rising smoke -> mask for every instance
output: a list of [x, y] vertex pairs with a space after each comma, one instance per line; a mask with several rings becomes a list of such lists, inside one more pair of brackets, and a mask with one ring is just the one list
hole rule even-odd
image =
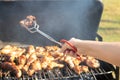
[[60, 40], [64, 38], [65, 39], [69, 39], [72, 37], [74, 37], [82, 39], [87, 39], [94, 40], [96, 35], [96, 32], [98, 28], [101, 15], [102, 11], [102, 3], [97, 0], [61, 0], [51, 1], [48, 0], [44, 1], [22, 1], [14, 2], [16, 1], [10, 2], [0, 2], [0, 11], [1, 9], [0, 16], [0, 38], [2, 41], [19, 42], [27, 44], [42, 45], [49, 45], [53, 44], [53, 43], [41, 35], [40, 35], [36, 33], [32, 34], [30, 33], [19, 25], [19, 21], [23, 19], [28, 15], [32, 15], [36, 16], [37, 20], [37, 22], [40, 26], [40, 29], [44, 32], [48, 34], [54, 38], [59, 41]]

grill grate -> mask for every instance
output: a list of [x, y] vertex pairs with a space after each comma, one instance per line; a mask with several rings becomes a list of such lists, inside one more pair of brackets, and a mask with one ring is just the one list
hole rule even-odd
[[31, 77], [27, 75], [23, 75], [22, 77], [18, 79], [15, 77], [11, 77], [9, 74], [3, 77], [3, 75], [0, 79], [1, 80], [74, 80], [72, 79], [77, 80], [97, 80], [96, 77], [96, 76], [100, 75], [104, 75], [105, 76], [107, 80], [110, 80], [108, 76], [107, 78], [107, 74], [111, 74], [113, 72], [111, 71], [107, 71], [107, 72], [101, 67], [97, 69], [94, 69], [90, 68], [90, 71], [86, 73], [82, 73], [79, 75], [74, 72], [74, 71], [69, 68], [69, 66], [65, 66], [64, 68], [60, 69], [56, 68], [52, 70], [42, 70], [37, 72]]
[[[101, 76], [101, 75], [105, 77], [106, 79], [103, 80], [111, 80], [107, 75], [111, 74], [114, 70], [112, 69], [111, 71], [111, 68], [108, 63], [107, 63], [100, 61], [100, 63], [102, 63], [100, 67], [98, 68], [92, 69], [94, 68], [89, 68], [89, 72], [86, 73], [84, 72], [79, 75], [74, 72], [66, 63], [65, 66], [65, 67], [61, 69], [59, 68], [55, 68], [52, 70], [42, 70], [34, 73], [34, 75], [30, 77], [31, 76], [25, 75], [21, 75], [23, 76], [18, 79], [17, 77], [12, 77], [9, 72], [5, 75], [0, 77], [0, 80], [74, 80], [72, 79], [77, 80], [97, 80], [96, 76]], [[0, 55], [0, 63], [2, 63], [2, 60], [3, 62], [5, 57], [2, 55]], [[105, 65], [108, 69], [109, 70], [104, 69], [104, 67]], [[2, 70], [0, 71], [1, 73], [2, 71]], [[102, 66], [103, 64], [104, 66]]]

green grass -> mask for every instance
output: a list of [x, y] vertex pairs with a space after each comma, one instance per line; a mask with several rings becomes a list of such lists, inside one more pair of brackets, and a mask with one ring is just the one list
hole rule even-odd
[[113, 42], [115, 42], [120, 41], [120, 0], [103, 0], [104, 7], [102, 16], [98, 31], [98, 33], [102, 36], [104, 41]]

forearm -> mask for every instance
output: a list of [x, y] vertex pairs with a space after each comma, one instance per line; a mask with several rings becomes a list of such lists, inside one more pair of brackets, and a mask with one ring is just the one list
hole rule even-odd
[[120, 56], [119, 58], [120, 52], [120, 42], [104, 42], [90, 41], [82, 41], [76, 40], [75, 45], [77, 48], [78, 49], [78, 53], [86, 54], [92, 56], [96, 57], [97, 58], [113, 64], [120, 66], [120, 61], [119, 63], [120, 59]]

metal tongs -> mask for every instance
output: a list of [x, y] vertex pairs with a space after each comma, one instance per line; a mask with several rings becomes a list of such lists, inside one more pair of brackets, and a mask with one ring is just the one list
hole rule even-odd
[[37, 24], [36, 19], [34, 16], [30, 15], [31, 16], [27, 16], [26, 19], [22, 20], [21, 22], [20, 20], [20, 24], [25, 28], [31, 33], [33, 33], [37, 32], [45, 37], [51, 41], [58, 44], [58, 45], [62, 46], [62, 43], [61, 42], [67, 43], [70, 47], [71, 45], [71, 47], [74, 52], [77, 52], [77, 48], [67, 41], [68, 40], [63, 39], [59, 42], [57, 41], [53, 38], [39, 29], [40, 26]]

